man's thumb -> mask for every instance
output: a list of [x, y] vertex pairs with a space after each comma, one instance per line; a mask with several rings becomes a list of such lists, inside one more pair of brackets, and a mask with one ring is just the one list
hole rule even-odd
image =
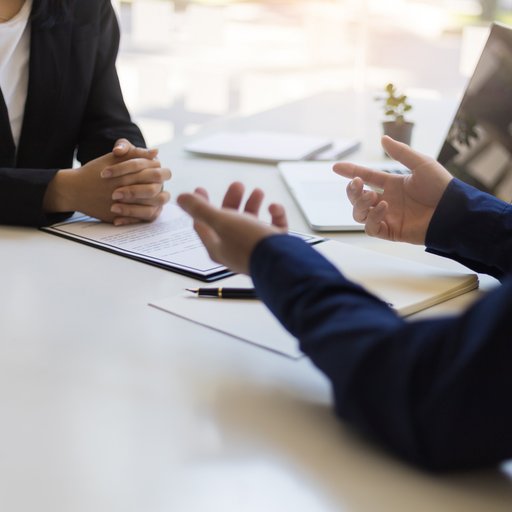
[[430, 162], [432, 159], [412, 149], [406, 144], [397, 141], [388, 136], [382, 136], [382, 145], [387, 154], [392, 158], [406, 166], [408, 168], [412, 170], [423, 164]]
[[177, 201], [178, 205], [195, 220], [211, 225], [214, 223], [217, 215], [216, 209], [206, 201], [207, 200], [197, 194], [187, 193], [183, 193], [178, 196]]

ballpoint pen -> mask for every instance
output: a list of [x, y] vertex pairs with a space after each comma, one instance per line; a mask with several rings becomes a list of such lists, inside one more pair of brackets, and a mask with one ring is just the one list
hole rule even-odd
[[255, 288], [236, 288], [228, 287], [210, 288], [201, 288], [191, 289], [187, 288], [186, 290], [195, 294], [200, 297], [220, 298], [229, 299], [256, 299], [258, 298], [254, 289]]

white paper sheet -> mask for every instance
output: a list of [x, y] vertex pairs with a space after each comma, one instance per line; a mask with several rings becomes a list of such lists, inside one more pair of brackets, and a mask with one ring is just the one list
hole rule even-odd
[[[343, 272], [348, 277], [359, 283], [386, 302], [402, 316], [406, 316], [472, 290], [478, 286], [478, 276], [470, 271], [447, 270], [364, 249], [332, 240], [327, 240], [313, 247], [322, 254]], [[178, 296], [151, 301], [150, 305], [172, 314], [293, 358], [300, 357], [298, 341], [286, 331], [265, 306], [259, 300], [224, 299], [197, 297], [184, 293]], [[250, 279], [245, 276], [232, 276], [216, 283], [216, 287], [243, 287], [252, 286]]]
[[[150, 305], [164, 311], [247, 342], [251, 343], [295, 359], [303, 356], [298, 347], [298, 341], [290, 334], [286, 330], [260, 300], [233, 299], [220, 299], [194, 296], [187, 291], [177, 296], [151, 301]], [[252, 281], [247, 276], [237, 275], [219, 281], [215, 286], [232, 287], [252, 287]]]

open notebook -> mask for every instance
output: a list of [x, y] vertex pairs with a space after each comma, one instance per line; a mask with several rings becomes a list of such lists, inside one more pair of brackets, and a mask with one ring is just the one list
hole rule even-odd
[[[313, 246], [348, 277], [359, 283], [386, 302], [402, 316], [407, 316], [474, 289], [478, 287], [478, 279], [476, 274], [464, 270], [456, 271], [443, 269], [380, 253], [331, 240], [327, 240]], [[184, 294], [153, 301], [150, 305], [167, 312], [229, 335], [239, 339], [294, 358], [301, 356], [297, 340], [286, 331], [260, 301], [231, 299], [227, 300], [200, 298]], [[243, 276], [233, 276], [217, 283], [217, 286], [251, 286], [250, 278]]]

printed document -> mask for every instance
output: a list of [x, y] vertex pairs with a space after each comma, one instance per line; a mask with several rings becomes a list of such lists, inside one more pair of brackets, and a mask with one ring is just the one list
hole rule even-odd
[[150, 223], [142, 223], [125, 226], [115, 226], [84, 215], [77, 215], [64, 222], [47, 227], [43, 230], [109, 251], [203, 280], [209, 281], [232, 274], [224, 266], [214, 262], [210, 259], [206, 250], [193, 228], [193, 221], [177, 204], [169, 204], [163, 210], [158, 219]]
[[[82, 214], [77, 214], [64, 222], [41, 228], [42, 230], [114, 253], [205, 281], [213, 281], [233, 274], [226, 267], [211, 260], [204, 246], [193, 228], [193, 220], [178, 205], [170, 203], [164, 207], [159, 218], [150, 223], [141, 223], [125, 226], [116, 226]], [[313, 244], [323, 239], [313, 235], [290, 233], [303, 239], [308, 243]]]

